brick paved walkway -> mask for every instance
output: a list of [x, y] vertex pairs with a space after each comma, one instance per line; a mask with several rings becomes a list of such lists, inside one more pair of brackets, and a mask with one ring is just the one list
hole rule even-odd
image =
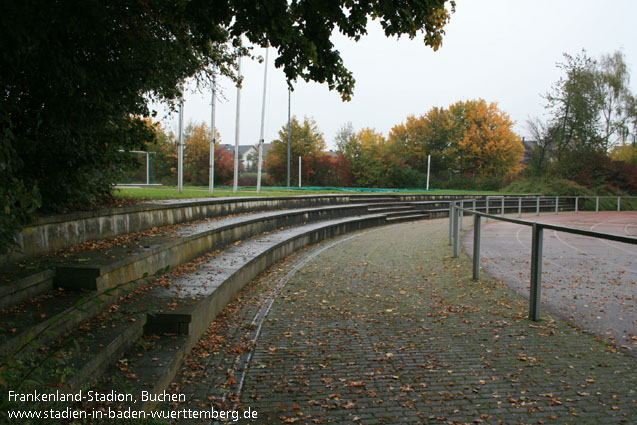
[[[527, 302], [496, 281], [473, 282], [468, 258], [452, 259], [445, 219], [389, 226], [356, 235], [322, 252], [293, 274], [275, 298], [262, 326], [251, 321], [282, 278], [297, 264], [318, 248], [295, 254], [248, 286], [244, 294], [217, 320], [175, 383], [175, 388], [186, 395], [191, 408], [231, 406], [238, 400], [240, 408], [258, 411], [258, 419], [249, 423], [361, 423], [370, 424], [421, 423], [592, 424], [637, 423], [637, 363], [632, 358], [550, 316], [537, 324], [526, 319]], [[244, 380], [242, 364], [251, 356]], [[243, 383], [240, 396], [233, 394]], [[249, 342], [258, 333], [256, 344]]]

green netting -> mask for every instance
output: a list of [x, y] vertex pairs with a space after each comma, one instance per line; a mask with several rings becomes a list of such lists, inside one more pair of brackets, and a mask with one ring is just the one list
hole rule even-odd
[[[441, 189], [425, 189], [421, 188], [403, 189], [393, 188], [395, 189], [387, 188], [367, 188], [345, 187], [316, 187], [312, 186], [302, 187], [280, 187], [262, 186], [262, 189], [267, 190], [287, 190], [310, 191], [335, 191], [358, 192], [364, 193], [383, 192], [408, 192], [437, 191]], [[238, 189], [255, 189], [255, 186], [242, 186]], [[230, 186], [216, 186], [217, 188], [233, 188]]]

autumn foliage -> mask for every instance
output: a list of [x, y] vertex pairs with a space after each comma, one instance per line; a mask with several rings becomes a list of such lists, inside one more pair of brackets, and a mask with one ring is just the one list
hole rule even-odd
[[[337, 184], [336, 162], [329, 153], [325, 152], [326, 146], [325, 140], [316, 123], [313, 119], [305, 117], [302, 125], [295, 116], [291, 120], [291, 136], [290, 151], [291, 155], [290, 166], [290, 179], [293, 186], [297, 184], [299, 175], [298, 158], [301, 157], [301, 178], [303, 186], [333, 186]], [[279, 132], [279, 137], [272, 142], [272, 147], [264, 161], [264, 167], [269, 176], [270, 184], [284, 186], [287, 181], [287, 151], [288, 129], [287, 123]]]
[[[209, 185], [210, 128], [205, 123], [195, 124], [191, 123], [186, 126], [184, 133], [184, 182], [193, 185]], [[178, 158], [176, 137], [173, 133], [167, 134], [161, 126], [155, 125], [158, 136], [156, 143], [148, 148], [156, 153], [156, 170], [157, 180], [165, 184], [177, 184], [177, 164]], [[223, 185], [233, 178], [233, 154], [220, 145], [221, 141], [218, 131], [216, 135], [214, 170], [215, 185]]]
[[[479, 100], [456, 102], [447, 108], [433, 108], [420, 117], [408, 116], [405, 122], [393, 127], [387, 137], [370, 127], [356, 131], [349, 125], [345, 125], [336, 136], [337, 152], [327, 152], [325, 139], [314, 120], [306, 116], [301, 123], [295, 116], [291, 121], [291, 172], [290, 185], [298, 185], [298, 158], [301, 157], [301, 177], [303, 186], [371, 187], [384, 188], [421, 188], [426, 186], [427, 156], [431, 154], [431, 187], [439, 187], [451, 178], [480, 188], [487, 181], [499, 183], [503, 178], [519, 172], [522, 168], [523, 146], [520, 138], [512, 131], [513, 121], [494, 104]], [[208, 185], [208, 170], [210, 131], [207, 124], [188, 124], [185, 130], [184, 180], [189, 184]], [[272, 141], [272, 148], [264, 159], [264, 169], [267, 174], [266, 185], [284, 186], [287, 182], [287, 152], [288, 128], [285, 124], [280, 130], [277, 139]], [[177, 152], [174, 134], [167, 135], [160, 128], [157, 145], [158, 156], [157, 174], [161, 182], [172, 184], [176, 181]], [[230, 183], [233, 173], [233, 154], [219, 146], [220, 138], [218, 134], [215, 155], [215, 182], [219, 185]]]
[[496, 104], [479, 99], [454, 103], [447, 108], [433, 108], [421, 117], [409, 116], [405, 123], [395, 126], [389, 134], [390, 142], [410, 166], [419, 172], [426, 172], [427, 162], [427, 155], [431, 155], [431, 172], [440, 179], [453, 175], [463, 175], [474, 179], [501, 178], [519, 172], [522, 167], [521, 162], [524, 152], [520, 137], [513, 132], [514, 123], [507, 114], [500, 110]]

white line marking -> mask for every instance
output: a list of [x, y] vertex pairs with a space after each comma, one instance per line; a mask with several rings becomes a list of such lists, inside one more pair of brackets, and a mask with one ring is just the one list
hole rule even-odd
[[[637, 255], [636, 251], [627, 250], [616, 244], [618, 243], [612, 243], [604, 239], [596, 238], [605, 244], [615, 249], [618, 249], [626, 252], [630, 254]], [[590, 227], [590, 230], [593, 230], [598, 226], [602, 224], [607, 224], [616, 221], [621, 220], [621, 217], [620, 219], [616, 219], [610, 220], [603, 222], [599, 222]], [[627, 226], [631, 225], [631, 222], [624, 227], [624, 232], [627, 236], [628, 234], [626, 231]]]

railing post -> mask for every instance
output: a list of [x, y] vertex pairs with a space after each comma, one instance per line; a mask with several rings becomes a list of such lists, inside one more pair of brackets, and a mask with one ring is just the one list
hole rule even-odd
[[575, 213], [578, 213], [578, 204], [579, 196], [576, 196], [575, 199]]
[[146, 152], [146, 184], [149, 185], [150, 183], [150, 169], [149, 156], [149, 152]]
[[505, 203], [505, 199], [503, 195], [501, 202], [501, 216], [504, 216]]
[[[461, 231], [463, 229], [463, 225], [464, 211], [461, 209], [459, 211], [459, 227]], [[464, 207], [464, 202], [462, 199], [460, 202], [460, 208], [465, 208]]]
[[[485, 206], [485, 210], [486, 214], [489, 214], [489, 196], [486, 197]], [[487, 217], [486, 218], [487, 223], [489, 219], [488, 217]]]
[[472, 202], [472, 208], [475, 214], [476, 210], [476, 199], [474, 198]]
[[522, 216], [522, 197], [518, 197], [518, 217], [521, 218]]
[[453, 224], [453, 203], [451, 200], [449, 203], [449, 246], [453, 245], [452, 244]]
[[538, 195], [536, 198], [536, 215], [539, 216], [540, 214], [540, 198]]
[[555, 214], [558, 214], [559, 196], [556, 196], [555, 199]]
[[599, 210], [599, 198], [600, 197], [596, 196], [596, 201], [595, 212], [598, 212]]
[[454, 235], [453, 237], [454, 241], [453, 246], [453, 257], [456, 258], [458, 257], [459, 249], [459, 215], [460, 211], [458, 208], [454, 208], [454, 227], [453, 231]]
[[542, 256], [543, 234], [543, 228], [537, 223], [532, 224], [532, 243], [531, 264], [530, 309], [530, 318], [535, 321], [541, 320], [540, 319], [541, 287], [542, 273]]
[[620, 212], [621, 208], [621, 197], [618, 196], [617, 199], [617, 212]]
[[481, 222], [481, 216], [478, 214], [474, 214], [474, 230], [473, 253], [473, 280], [479, 280], [480, 264], [480, 244]]

